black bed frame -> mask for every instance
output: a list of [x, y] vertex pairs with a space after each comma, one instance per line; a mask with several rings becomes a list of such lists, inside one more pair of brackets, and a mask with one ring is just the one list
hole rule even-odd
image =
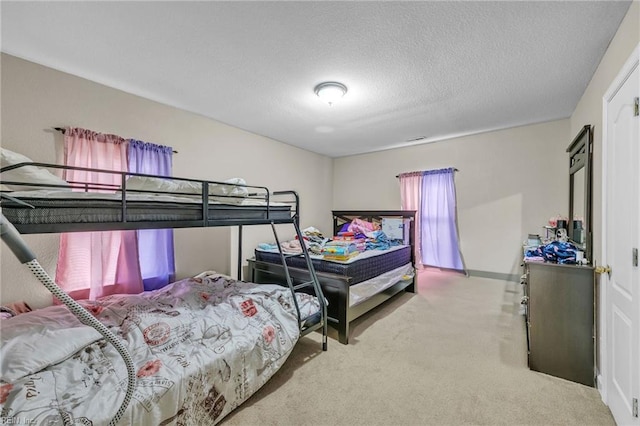
[[[272, 191], [262, 186], [235, 184], [224, 182], [190, 179], [77, 167], [43, 163], [30, 162], [12, 165], [0, 168], [0, 183], [18, 188], [27, 187], [40, 189], [77, 190], [92, 192], [108, 191], [119, 195], [118, 199], [111, 201], [118, 213], [115, 218], [102, 221], [84, 221], [77, 219], [65, 222], [29, 223], [19, 223], [17, 219], [21, 210], [36, 208], [47, 209], [47, 206], [36, 207], [30, 204], [30, 198], [21, 198], [12, 196], [13, 191], [2, 191], [0, 201], [3, 213], [21, 234], [29, 234], [123, 230], [238, 226], [238, 279], [242, 279], [242, 234], [243, 226], [252, 225], [271, 225], [275, 236], [276, 231], [275, 224], [292, 224], [299, 235], [300, 229], [299, 195], [294, 191]], [[196, 217], [188, 220], [169, 219], [161, 220], [133, 218], [130, 209], [136, 203], [128, 200], [128, 194], [141, 193], [184, 196], [186, 194], [163, 191], [132, 190], [127, 187], [127, 179], [132, 176], [148, 177], [198, 183], [202, 186], [202, 191], [195, 205]], [[79, 170], [105, 174], [118, 175], [121, 184], [116, 186], [78, 182], [70, 182], [70, 187], [55, 185], [16, 181], [4, 179], [2, 174], [23, 167], [38, 167], [57, 170]], [[214, 185], [233, 187], [245, 187], [248, 193], [245, 198], [262, 201], [264, 204], [254, 209], [259, 215], [248, 218], [242, 216], [241, 209], [229, 210], [227, 215], [213, 219], [209, 216], [213, 205], [209, 203], [209, 189]], [[318, 284], [314, 281], [315, 275], [312, 270], [306, 272], [307, 284], [315, 287], [313, 292], [321, 301], [322, 309], [317, 318], [300, 325], [301, 337], [315, 330], [321, 331], [323, 335], [323, 350], [327, 350], [326, 337], [327, 321], [325, 299]], [[80, 212], [86, 206], [81, 198], [70, 206]], [[271, 206], [275, 198], [279, 203], [288, 205], [287, 211]], [[240, 197], [234, 195], [216, 195], [216, 197], [229, 200]], [[163, 209], [162, 201], [158, 201], [153, 209]], [[186, 208], [193, 209], [195, 203], [183, 204]], [[18, 215], [12, 220], [11, 214]], [[292, 293], [298, 289], [291, 288]], [[304, 255], [308, 258], [306, 249]], [[313, 267], [309, 259], [308, 264]]]
[[[408, 280], [400, 280], [392, 286], [360, 303], [350, 307], [350, 278], [334, 274], [322, 272], [316, 272], [325, 297], [328, 301], [328, 317], [329, 325], [338, 330], [338, 341], [343, 344], [349, 344], [349, 326], [352, 321], [370, 311], [402, 291], [415, 293], [415, 276]], [[416, 211], [400, 210], [365, 210], [341, 211], [333, 211], [334, 233], [335, 236], [343, 224], [358, 218], [373, 222], [380, 222], [383, 217], [394, 217], [410, 219], [410, 230], [411, 262], [415, 265], [414, 252], [415, 230], [415, 217]], [[282, 265], [249, 259], [250, 281], [258, 283], [286, 282]], [[305, 269], [289, 267], [288, 271], [295, 282], [301, 282], [309, 275]]]

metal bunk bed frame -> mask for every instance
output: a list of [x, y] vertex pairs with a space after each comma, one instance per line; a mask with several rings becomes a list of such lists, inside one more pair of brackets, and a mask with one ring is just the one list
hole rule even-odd
[[[30, 208], [36, 208], [25, 201], [11, 196], [3, 191], [0, 198], [0, 236], [21, 263], [26, 265], [49, 291], [68, 307], [73, 314], [84, 324], [93, 327], [105, 337], [118, 351], [126, 365], [128, 374], [128, 383], [126, 392], [121, 405], [109, 424], [114, 425], [121, 419], [131, 399], [136, 383], [136, 375], [130, 355], [127, 350], [110, 331], [84, 308], [72, 299], [60, 288], [40, 265], [35, 256], [21, 237], [22, 234], [148, 229], [157, 229], [232, 226], [238, 226], [238, 279], [242, 279], [242, 227], [249, 225], [270, 225], [277, 243], [297, 314], [301, 337], [321, 328], [323, 352], [327, 350], [327, 303], [305, 244], [301, 244], [302, 253], [298, 255], [306, 259], [309, 273], [307, 282], [295, 285], [289, 273], [286, 258], [292, 256], [282, 251], [276, 229], [275, 224], [292, 224], [300, 242], [304, 240], [300, 228], [299, 195], [294, 191], [279, 191], [271, 192], [265, 187], [222, 182], [180, 178], [57, 165], [45, 163], [30, 162], [7, 166], [0, 169], [0, 174], [24, 167], [40, 167], [67, 170], [76, 170], [99, 173], [119, 174], [121, 185], [117, 187], [108, 185], [71, 182], [71, 188], [80, 189], [86, 191], [113, 191], [121, 193], [120, 220], [90, 223], [83, 222], [73, 223], [48, 223], [12, 224], [2, 212], [2, 204], [8, 202]], [[127, 189], [127, 179], [132, 176], [145, 177], [198, 183], [202, 185], [201, 200], [202, 219], [198, 220], [164, 220], [158, 221], [150, 220], [128, 221], [128, 206], [127, 193], [152, 193], [166, 195], [186, 195], [179, 192], [132, 190]], [[257, 191], [246, 195], [264, 200], [266, 204], [266, 217], [257, 219], [241, 218], [210, 219], [208, 214], [209, 204], [209, 188], [214, 185], [241, 187]], [[295, 291], [310, 289], [321, 305], [321, 311], [307, 318], [302, 318]], [[293, 213], [286, 217], [272, 217], [271, 197], [286, 196], [293, 196]], [[44, 189], [61, 188], [57, 185], [10, 181], [0, 179], [0, 183], [16, 186], [38, 186]], [[223, 198], [242, 198], [235, 195], [224, 195]]]

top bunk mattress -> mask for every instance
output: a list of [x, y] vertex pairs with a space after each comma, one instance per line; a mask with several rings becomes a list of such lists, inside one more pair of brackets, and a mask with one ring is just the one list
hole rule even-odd
[[[0, 167], [1, 203], [3, 214], [22, 233], [123, 230], [130, 229], [155, 229], [185, 227], [199, 227], [291, 222], [299, 211], [297, 194], [293, 191], [270, 192], [267, 187], [247, 185], [243, 178], [232, 178], [223, 182], [150, 175], [118, 171], [30, 162], [28, 158], [3, 150], [3, 160], [9, 163]], [[62, 179], [59, 174], [70, 181]]]
[[[63, 191], [27, 191], [19, 193], [8, 193], [11, 197], [29, 204], [28, 206], [10, 199], [4, 199], [2, 203], [2, 211], [6, 218], [16, 226], [75, 224], [98, 224], [113, 223], [115, 228], [121, 229], [123, 223], [130, 223], [136, 227], [141, 222], [155, 222], [158, 228], [158, 222], [174, 222], [171, 227], [179, 227], [182, 221], [186, 227], [203, 220], [203, 206], [201, 199], [167, 195], [163, 196], [139, 194], [127, 194], [126, 204], [122, 202], [122, 197], [118, 194], [90, 193]], [[291, 204], [267, 202], [253, 199], [244, 199], [232, 204], [216, 201], [209, 201], [206, 209], [208, 222], [236, 220], [291, 220]]]
[[[349, 285], [353, 285], [368, 280], [384, 273], [400, 267], [411, 262], [411, 246], [406, 245], [392, 247], [388, 250], [369, 250], [347, 262], [341, 262], [325, 260], [318, 256], [310, 256], [315, 270], [317, 272], [329, 273], [341, 276]], [[279, 252], [255, 250], [255, 255], [256, 260], [276, 264], [282, 264]], [[306, 269], [306, 260], [302, 257], [291, 257], [286, 259], [287, 265], [291, 267]]]

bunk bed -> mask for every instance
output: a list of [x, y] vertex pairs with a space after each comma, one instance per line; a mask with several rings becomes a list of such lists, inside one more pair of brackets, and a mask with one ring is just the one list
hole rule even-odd
[[[347, 262], [326, 261], [319, 257], [312, 256], [312, 264], [328, 303], [328, 323], [338, 331], [338, 341], [343, 344], [349, 344], [349, 326], [352, 321], [370, 311], [402, 291], [415, 292], [414, 247], [415, 225], [415, 211], [379, 210], [333, 211], [333, 235], [337, 235], [345, 223], [360, 219], [379, 224], [384, 217], [409, 219], [409, 245], [394, 246], [388, 250], [366, 252]], [[309, 272], [306, 263], [299, 255], [286, 258], [287, 267], [284, 267], [279, 255], [255, 249], [255, 258], [249, 260], [251, 281], [257, 283], [286, 283], [289, 274], [295, 282], [303, 281]]]
[[[242, 250], [242, 226], [270, 224], [277, 239], [276, 224], [291, 224], [299, 235], [299, 196], [293, 191], [270, 192], [266, 187], [248, 185], [237, 179], [222, 182], [157, 176], [26, 162], [0, 168], [2, 238], [22, 263], [26, 264], [47, 288], [67, 306], [52, 306], [2, 321], [2, 376], [0, 380], [0, 411], [3, 421], [45, 424], [107, 424], [146, 424], [215, 424], [262, 386], [284, 363], [298, 339], [316, 330], [322, 332], [322, 349], [327, 350], [326, 302], [306, 249], [303, 256], [309, 259], [308, 281], [303, 286], [265, 286], [241, 281], [210, 271], [172, 283], [162, 289], [135, 295], [114, 295], [94, 301], [73, 301], [51, 280], [22, 241], [20, 234], [226, 226], [239, 227], [239, 254]], [[118, 174], [120, 186], [64, 181], [54, 173], [71, 169], [90, 171], [95, 175]], [[11, 285], [10, 278], [4, 276], [4, 285]], [[237, 275], [241, 277], [241, 255]]]

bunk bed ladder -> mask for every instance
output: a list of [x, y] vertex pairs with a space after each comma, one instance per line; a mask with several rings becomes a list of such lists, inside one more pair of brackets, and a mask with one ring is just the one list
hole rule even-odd
[[[301, 244], [302, 253], [296, 254], [285, 254], [280, 243], [274, 222], [270, 222], [281, 260], [288, 287], [293, 292], [310, 288], [321, 304], [320, 321], [311, 321], [311, 325], [307, 325], [307, 321], [311, 320], [316, 314], [306, 318], [302, 318], [299, 306], [296, 298], [294, 296], [294, 303], [298, 317], [302, 337], [307, 334], [322, 327], [322, 347], [325, 352], [327, 349], [327, 305], [317, 276], [307, 249], [297, 220], [292, 221], [297, 237]], [[306, 261], [307, 266], [308, 278], [296, 284], [289, 270], [287, 259], [293, 257], [303, 257]]]

